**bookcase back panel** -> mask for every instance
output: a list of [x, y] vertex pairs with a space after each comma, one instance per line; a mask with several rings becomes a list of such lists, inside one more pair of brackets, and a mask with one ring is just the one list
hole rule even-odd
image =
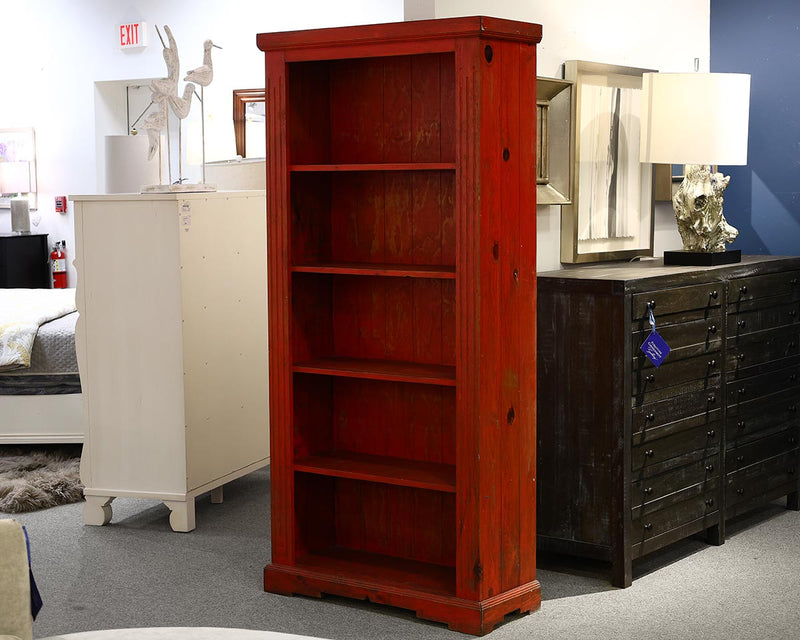
[[296, 172], [292, 174], [292, 264], [323, 262], [359, 262], [371, 264], [455, 265], [455, 223], [454, 219], [455, 175], [452, 170], [416, 171]]
[[289, 67], [289, 104], [290, 164], [453, 162], [455, 158], [455, 66], [453, 53], [293, 63]]
[[455, 539], [456, 535], [455, 496], [451, 494], [345, 479], [337, 479], [334, 483], [335, 501], [336, 545], [343, 548], [449, 566], [453, 566], [455, 562]]
[[293, 281], [293, 337], [295, 362], [316, 358], [349, 357], [449, 365], [455, 365], [455, 280], [416, 278], [392, 278], [295, 274]]

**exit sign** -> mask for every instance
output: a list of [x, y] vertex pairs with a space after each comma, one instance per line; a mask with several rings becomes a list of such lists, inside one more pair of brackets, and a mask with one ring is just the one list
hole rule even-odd
[[147, 46], [147, 24], [144, 22], [138, 22], [119, 25], [117, 33], [120, 49], [138, 48]]

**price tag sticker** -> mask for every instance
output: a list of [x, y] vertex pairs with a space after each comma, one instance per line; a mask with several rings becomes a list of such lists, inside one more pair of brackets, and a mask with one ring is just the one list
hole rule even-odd
[[640, 348], [655, 367], [659, 367], [670, 352], [670, 348], [662, 337], [657, 333], [655, 319], [652, 310], [648, 303], [649, 320], [651, 327], [651, 333], [643, 343]]

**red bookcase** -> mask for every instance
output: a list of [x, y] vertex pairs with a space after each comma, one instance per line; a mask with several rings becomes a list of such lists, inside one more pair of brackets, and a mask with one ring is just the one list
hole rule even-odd
[[451, 628], [480, 635], [492, 629], [508, 612], [538, 609], [541, 595], [535, 572], [536, 315], [535, 220], [536, 43], [541, 39], [541, 26], [484, 17], [474, 17], [258, 35], [258, 45], [266, 57], [268, 251], [269, 255], [272, 561], [264, 570], [265, 590], [288, 594], [336, 594], [414, 609], [420, 617], [446, 622]]

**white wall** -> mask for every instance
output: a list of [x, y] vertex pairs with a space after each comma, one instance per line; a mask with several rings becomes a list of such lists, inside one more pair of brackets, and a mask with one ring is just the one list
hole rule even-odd
[[[225, 48], [214, 52], [214, 81], [206, 92], [206, 115], [216, 129], [208, 135], [230, 141], [230, 153], [217, 149], [208, 160], [233, 155], [232, 89], [263, 87], [263, 58], [255, 43], [256, 34], [262, 32], [403, 20], [405, 9], [410, 17], [482, 14], [542, 23], [544, 35], [539, 51], [539, 75], [561, 77], [561, 65], [565, 59], [582, 59], [669, 71], [690, 71], [697, 56], [703, 71], [709, 69], [709, 0], [555, 0], [295, 0], [169, 0], [131, 0], [124, 2], [104, 0], [27, 0], [23, 2], [3, 1], [0, 37], [3, 47], [3, 91], [0, 97], [0, 128], [34, 126], [37, 138], [39, 193], [39, 210], [33, 214], [36, 231], [50, 233], [50, 240], [67, 239], [69, 256], [74, 257], [72, 208], [65, 216], [54, 212], [54, 195], [97, 193], [95, 82], [164, 76], [165, 67], [154, 25], [170, 25], [177, 40], [183, 72], [201, 64], [203, 40], [210, 38]], [[539, 207], [539, 270], [559, 268], [560, 207]], [[150, 46], [142, 52], [120, 51], [115, 42], [118, 24], [144, 20], [151, 26]], [[656, 205], [656, 252], [681, 247], [670, 204]], [[0, 232], [10, 232], [9, 210], [0, 210]], [[77, 278], [70, 264], [69, 283], [73, 287]], [[125, 238], [112, 238], [108, 241], [122, 243]]]
[[[470, 15], [487, 15], [543, 24], [543, 39], [538, 48], [538, 75], [562, 79], [564, 60], [574, 59], [676, 72], [694, 71], [694, 58], [700, 58], [700, 71], [708, 71], [710, 52], [710, 0], [508, 0], [428, 0], [434, 4], [436, 18]], [[537, 268], [542, 271], [560, 268], [560, 206], [540, 206], [537, 212]], [[677, 229], [671, 203], [656, 203], [654, 254], [660, 257], [665, 249], [679, 249], [682, 245]]]
[[[54, 196], [96, 193], [99, 172], [96, 163], [95, 82], [165, 76], [166, 69], [154, 25], [169, 25], [176, 39], [181, 60], [181, 75], [202, 63], [203, 43], [208, 37], [224, 48], [213, 52], [214, 80], [205, 92], [207, 117], [218, 130], [215, 136], [230, 140], [229, 150], [217, 150], [216, 156], [233, 157], [232, 89], [264, 86], [263, 55], [256, 47], [256, 34], [263, 32], [403, 20], [403, 0], [233, 0], [125, 0], [27, 0], [16, 2], [2, 0], [0, 39], [3, 49], [0, 128], [35, 127], [38, 161], [39, 210], [32, 213], [32, 231], [50, 233], [50, 243], [66, 238], [68, 257], [75, 258], [72, 206], [66, 215], [55, 213]], [[149, 47], [142, 51], [120, 51], [116, 40], [118, 24], [145, 20], [151, 30]], [[11, 230], [9, 211], [0, 209], [0, 234]], [[70, 263], [69, 286], [75, 286], [77, 276]], [[109, 242], [123, 243], [125, 238], [109, 238]]]

